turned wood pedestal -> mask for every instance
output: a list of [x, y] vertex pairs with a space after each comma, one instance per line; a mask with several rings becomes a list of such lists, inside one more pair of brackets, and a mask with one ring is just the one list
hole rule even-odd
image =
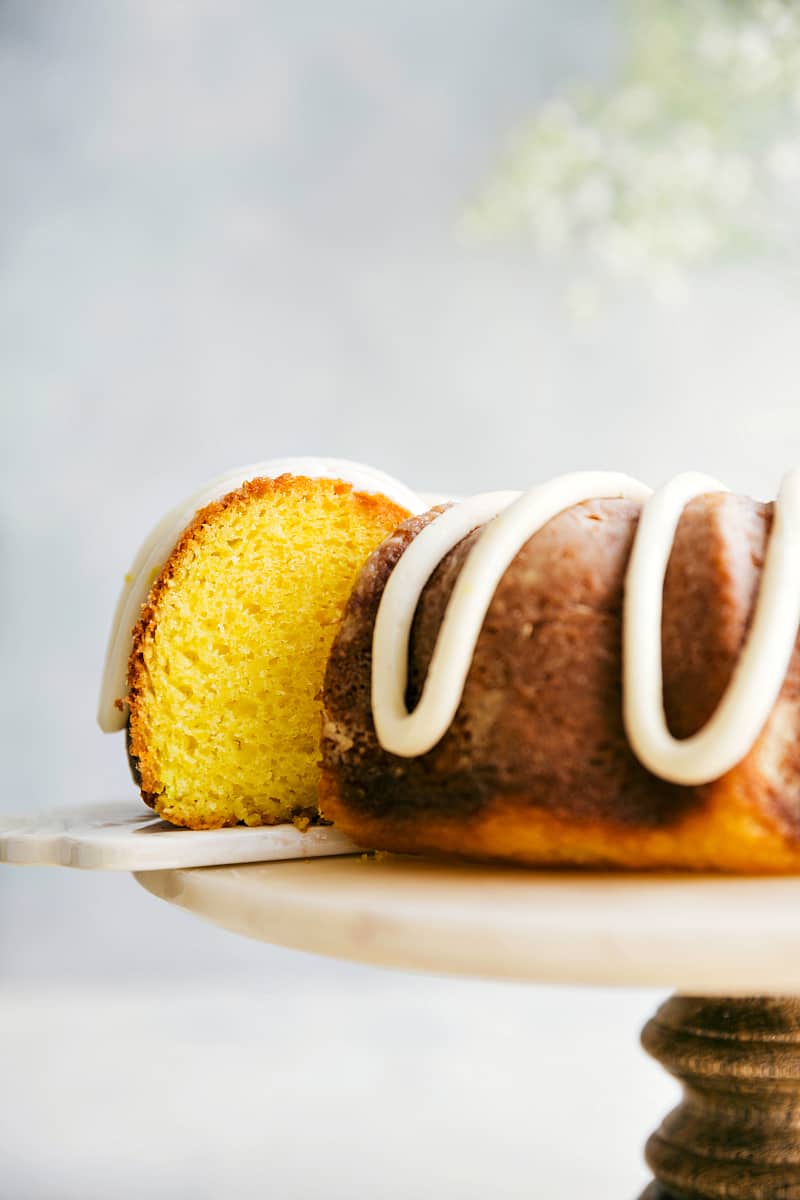
[[[146, 872], [137, 877], [150, 892], [237, 933], [316, 953], [397, 968], [522, 981], [679, 989], [644, 1028], [643, 1046], [684, 1085], [683, 1100], [646, 1144], [646, 1160], [655, 1178], [640, 1200], [800, 1200], [800, 997], [800, 965], [800, 878], [773, 879], [530, 871], [427, 862], [415, 859], [345, 857], [238, 867]], [[599, 1162], [597, 1195], [608, 1196]]]
[[682, 1083], [683, 1099], [647, 1142], [645, 1155], [657, 1180], [643, 1193], [644, 1200], [800, 1200], [800, 999], [759, 997], [731, 999], [675, 997], [665, 1002], [645, 1027], [642, 1037], [644, 1048]]

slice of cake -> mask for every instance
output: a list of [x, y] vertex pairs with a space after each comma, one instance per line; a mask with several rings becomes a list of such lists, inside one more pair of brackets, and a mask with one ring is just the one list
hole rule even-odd
[[[130, 761], [144, 800], [169, 822], [195, 829], [312, 819], [317, 816], [321, 687], [330, 647], [353, 582], [370, 553], [417, 505], [414, 495], [389, 478], [349, 464], [324, 465], [329, 475], [339, 466], [350, 479], [294, 474], [253, 478], [202, 507], [186, 526], [185, 511], [177, 510], [144, 545], [123, 593], [109, 649], [100, 714], [102, 728], [127, 728]], [[138, 616], [131, 640], [129, 618], [133, 608]], [[119, 683], [127, 661], [127, 693]], [[163, 546], [173, 545], [163, 562]]]

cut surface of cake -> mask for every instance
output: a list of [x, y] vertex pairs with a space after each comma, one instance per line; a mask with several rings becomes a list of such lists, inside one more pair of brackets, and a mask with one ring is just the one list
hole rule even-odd
[[242, 822], [254, 825], [314, 819], [318, 813], [320, 694], [329, 649], [354, 579], [370, 552], [408, 515], [409, 509], [382, 494], [360, 491], [346, 480], [285, 474], [275, 478], [255, 478], [200, 509], [180, 535], [152, 585], [133, 632], [127, 695], [116, 700], [128, 708], [127, 738], [130, 761], [145, 800], [167, 821], [194, 829], [217, 828]]

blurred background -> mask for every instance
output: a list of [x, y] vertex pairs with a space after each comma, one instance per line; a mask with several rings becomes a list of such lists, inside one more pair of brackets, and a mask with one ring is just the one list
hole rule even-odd
[[[799, 161], [800, 34], [791, 4], [574, 0], [410, 0], [393, 5], [356, 0], [113, 0], [0, 0], [0, 290], [2, 743], [4, 774], [0, 813], [133, 796], [121, 738], [100, 735], [94, 713], [106, 635], [121, 578], [141, 538], [164, 510], [223, 469], [265, 457], [312, 452], [370, 461], [421, 489], [462, 492], [519, 486], [576, 466], [623, 469], [651, 481], [696, 466], [755, 496], [773, 496], [782, 470], [800, 459], [800, 414], [796, 393], [798, 284], [792, 237]], [[638, 1051], [637, 1032], [658, 995], [541, 988], [402, 976], [270, 948], [227, 935], [151, 898], [128, 877], [6, 868], [0, 869], [0, 1034], [5, 1084], [0, 1100], [0, 1194], [20, 1200], [148, 1196], [333, 1198], [634, 1196], [646, 1178], [640, 1145], [674, 1097], [671, 1082]]]

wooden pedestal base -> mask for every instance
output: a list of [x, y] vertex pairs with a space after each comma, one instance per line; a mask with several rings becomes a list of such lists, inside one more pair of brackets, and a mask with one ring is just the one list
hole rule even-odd
[[669, 1114], [647, 1143], [646, 1159], [656, 1178], [640, 1200], [800, 1200], [800, 999], [776, 998], [707, 999], [676, 996], [667, 1001], [645, 1027], [641, 1038], [645, 1049], [682, 1082], [683, 1102]]

